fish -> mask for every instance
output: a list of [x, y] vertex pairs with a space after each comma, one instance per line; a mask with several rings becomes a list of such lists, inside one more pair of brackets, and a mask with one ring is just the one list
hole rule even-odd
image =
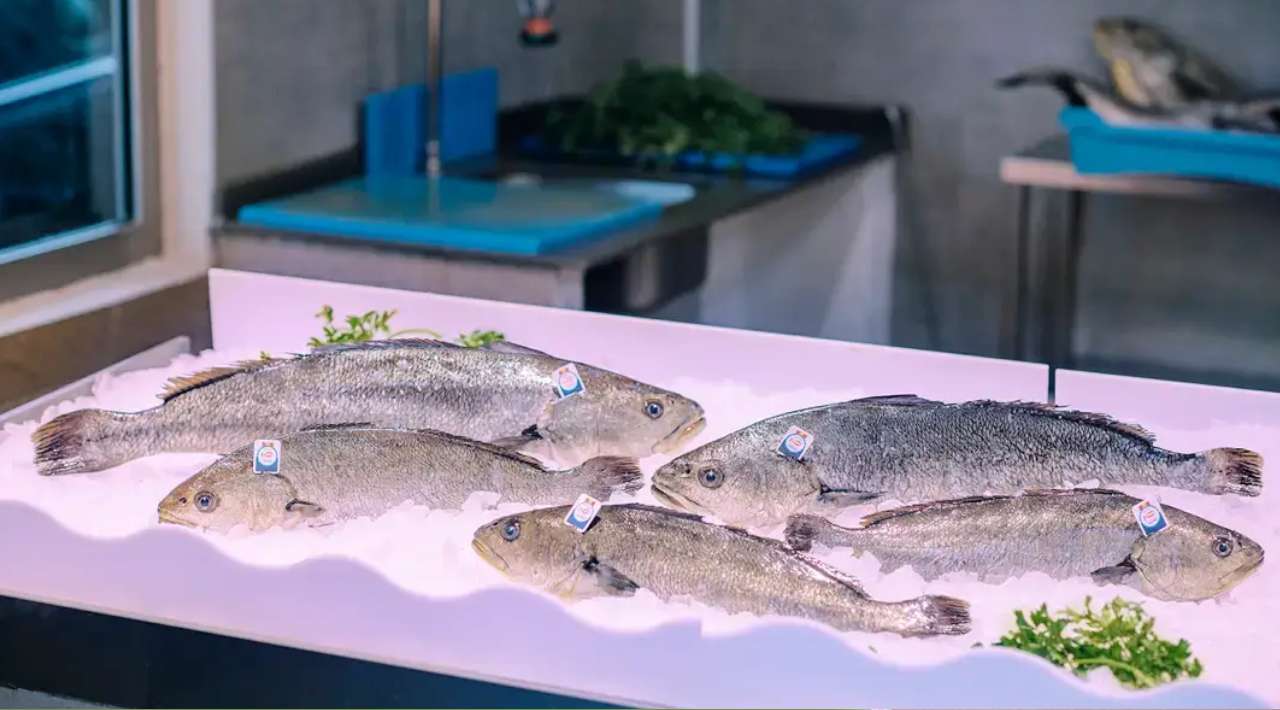
[[1259, 96], [1244, 100], [1197, 100], [1178, 107], [1162, 110], [1137, 106], [1112, 93], [1108, 87], [1095, 79], [1064, 69], [1050, 67], [1030, 70], [1002, 78], [996, 83], [999, 88], [1017, 88], [1025, 86], [1047, 86], [1060, 92], [1071, 106], [1088, 107], [1109, 125], [1122, 127], [1238, 131], [1270, 134], [1280, 132], [1280, 96]]
[[257, 532], [274, 527], [323, 526], [363, 516], [375, 517], [407, 501], [437, 509], [458, 509], [473, 492], [496, 492], [503, 501], [545, 505], [574, 502], [583, 492], [605, 501], [615, 492], [636, 493], [644, 484], [636, 459], [608, 456], [594, 458], [570, 470], [548, 470], [538, 460], [494, 445], [436, 431], [387, 429], [356, 424], [317, 426], [280, 440], [278, 473], [254, 473], [254, 445], [248, 445], [224, 457], [179, 484], [158, 505], [159, 522], [226, 532], [240, 525]]
[[1175, 110], [1200, 100], [1232, 100], [1238, 97], [1237, 85], [1224, 71], [1200, 53], [1170, 36], [1160, 28], [1144, 20], [1121, 16], [1100, 18], [1094, 23], [1093, 38], [1096, 51], [1107, 64], [1113, 85], [1120, 96], [1133, 105], [1157, 110]]
[[1213, 598], [1233, 588], [1263, 564], [1264, 550], [1259, 544], [1237, 532], [1171, 506], [1161, 506], [1168, 526], [1145, 536], [1135, 518], [1134, 507], [1140, 500], [1109, 489], [1028, 491], [1018, 496], [983, 496], [933, 502], [887, 510], [864, 517], [857, 528], [840, 527], [817, 515], [797, 515], [789, 519], [784, 536], [793, 550], [809, 550], [814, 544], [874, 555], [886, 573], [908, 565], [928, 581], [953, 572], [972, 573], [984, 582], [995, 583], [1032, 571], [1045, 573], [1056, 579], [1090, 577], [1100, 584], [1124, 584], [1152, 597], [1168, 601], [1196, 601]]
[[642, 587], [663, 600], [690, 599], [731, 612], [798, 617], [821, 622], [842, 631], [891, 632], [906, 636], [968, 633], [970, 627], [969, 604], [953, 597], [926, 596], [895, 602], [871, 600], [855, 580], [787, 548], [779, 541], [757, 537], [742, 531], [703, 522], [696, 516], [642, 504], [604, 505], [583, 534], [565, 522], [571, 506], [544, 508], [500, 518], [476, 529], [471, 546], [481, 558], [511, 579], [569, 599], [633, 595]]
[[[161, 395], [161, 405], [137, 413], [86, 409], [63, 414], [40, 426], [33, 435], [37, 471], [45, 476], [103, 470], [146, 455], [165, 452], [228, 453], [255, 439], [279, 439], [317, 424], [361, 422], [380, 427], [437, 430], [494, 443], [573, 467], [597, 455], [641, 456], [674, 452], [705, 426], [703, 407], [687, 397], [596, 367], [506, 345], [502, 351], [471, 349], [423, 339], [395, 339], [324, 347], [292, 357], [248, 361], [172, 379]], [[572, 363], [582, 386], [577, 393], [562, 398], [552, 384], [557, 370]]]
[[[657, 469], [652, 480], [653, 495], [666, 505], [715, 516], [728, 524], [749, 527], [779, 523], [792, 514], [806, 512], [830, 516], [851, 505], [892, 500], [905, 503], [989, 494], [1011, 494], [1027, 489], [1057, 488], [1094, 479], [1106, 485], [1136, 484], [1166, 486], [1214, 494], [1259, 496], [1262, 484], [1262, 456], [1243, 448], [1218, 448], [1188, 455], [1156, 447], [1154, 435], [1136, 425], [1120, 422], [1102, 414], [1063, 409], [1040, 403], [980, 401], [947, 404], [910, 395], [887, 395], [813, 407], [768, 418], [690, 451]], [[812, 442], [799, 460], [778, 453], [784, 437], [793, 426], [812, 434]]]

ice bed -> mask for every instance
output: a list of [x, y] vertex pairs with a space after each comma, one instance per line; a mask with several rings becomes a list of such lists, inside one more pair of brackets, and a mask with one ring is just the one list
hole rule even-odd
[[[725, 613], [699, 604], [663, 602], [649, 595], [569, 604], [506, 581], [472, 554], [467, 543], [476, 525], [521, 506], [490, 505], [478, 495], [461, 513], [400, 507], [375, 520], [358, 520], [324, 531], [276, 531], [260, 536], [224, 536], [156, 524], [155, 503], [170, 487], [212, 460], [212, 456], [167, 454], [140, 460], [97, 475], [39, 478], [30, 463], [32, 422], [5, 425], [0, 445], [0, 595], [356, 659], [625, 704], [698, 706], [1045, 707], [1263, 707], [1280, 705], [1279, 581], [1266, 566], [1222, 600], [1196, 604], [1156, 603], [1124, 588], [1102, 589], [1081, 581], [1059, 583], [1033, 575], [992, 587], [950, 577], [927, 588], [973, 602], [973, 632], [962, 637], [906, 639], [884, 634], [841, 633], [808, 621]], [[856, 396], [908, 393], [939, 399], [1045, 400], [1049, 388], [1047, 366], [236, 272], [210, 272], [214, 351], [98, 381], [92, 396], [57, 403], [41, 419], [92, 403], [125, 409], [149, 407], [165, 377], [266, 352], [300, 352], [319, 327], [312, 315], [326, 303], [340, 314], [395, 308], [399, 327], [428, 327], [448, 335], [480, 328], [501, 330], [512, 340], [689, 394], [707, 407], [708, 426], [693, 446], [773, 413]], [[1166, 636], [1188, 638], [1207, 667], [1202, 678], [1141, 692], [1122, 689], [1103, 672], [1083, 680], [1026, 653], [989, 647], [1010, 626], [1014, 607], [1077, 605], [1086, 594], [1144, 600]], [[1200, 448], [1226, 443], [1256, 448], [1272, 461], [1280, 460], [1280, 395], [1059, 371], [1057, 401], [1139, 420], [1172, 446]], [[1280, 541], [1272, 487], [1261, 498], [1239, 501], [1161, 489], [1160, 499], [1222, 521], [1272, 548]], [[884, 576], [861, 560], [826, 559], [860, 577], [873, 597], [905, 599], [927, 589], [908, 569]], [[646, 476], [666, 459], [642, 460]]]

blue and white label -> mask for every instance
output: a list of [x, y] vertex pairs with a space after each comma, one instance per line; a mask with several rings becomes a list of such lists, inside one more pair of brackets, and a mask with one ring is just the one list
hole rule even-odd
[[581, 533], [585, 533], [597, 516], [602, 505], [600, 501], [587, 494], [582, 494], [571, 508], [564, 521], [569, 526]]
[[1135, 518], [1144, 537], [1153, 535], [1168, 527], [1168, 522], [1158, 502], [1147, 500], [1143, 500], [1133, 506], [1132, 510]]
[[801, 461], [814, 442], [814, 434], [793, 425], [786, 433], [776, 448], [777, 453], [794, 460]]
[[574, 364], [568, 363], [556, 369], [553, 374], [553, 388], [558, 399], [564, 399], [585, 392], [585, 386]]
[[253, 450], [253, 469], [255, 473], [264, 474], [280, 474], [282, 451], [281, 441], [277, 440], [255, 440]]

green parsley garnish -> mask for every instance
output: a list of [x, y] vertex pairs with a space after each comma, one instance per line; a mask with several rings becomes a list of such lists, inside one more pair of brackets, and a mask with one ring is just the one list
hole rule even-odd
[[1107, 666], [1121, 684], [1133, 688], [1148, 688], [1186, 676], [1195, 679], [1203, 670], [1202, 663], [1191, 655], [1189, 643], [1183, 638], [1174, 643], [1160, 638], [1153, 630], [1155, 619], [1147, 616], [1141, 605], [1118, 597], [1095, 611], [1091, 605], [1092, 597], [1086, 597], [1083, 612], [1070, 608], [1062, 610], [1057, 617], [1052, 616], [1044, 605], [1028, 614], [1021, 610], [1015, 610], [1015, 629], [1001, 638], [996, 645], [1023, 650], [1042, 657], [1081, 676], [1096, 667]]

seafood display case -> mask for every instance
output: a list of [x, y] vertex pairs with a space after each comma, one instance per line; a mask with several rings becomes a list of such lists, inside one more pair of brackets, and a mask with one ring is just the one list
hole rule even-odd
[[[1113, 417], [1082, 418], [1035, 404], [1049, 398], [1049, 369], [1040, 365], [264, 275], [215, 270], [210, 273], [213, 350], [155, 367], [101, 376], [92, 388], [0, 430], [0, 590], [5, 597], [386, 665], [634, 705], [954, 707], [1268, 707], [1280, 702], [1280, 677], [1275, 667], [1280, 579], [1260, 559], [1280, 536], [1259, 458], [1277, 460], [1280, 395], [1061, 371], [1056, 374], [1056, 403]], [[795, 553], [781, 518], [745, 531], [697, 521], [698, 501], [674, 482], [684, 460], [709, 489], [731, 490], [706, 463], [706, 445], [787, 412], [856, 400], [927, 418], [882, 437], [901, 449], [952, 425], [928, 418], [940, 402], [969, 402], [991, 420], [973, 441], [1047, 423], [1066, 442], [1080, 426], [1107, 446], [1128, 446], [1158, 473], [1166, 457], [1175, 471], [1246, 470], [1249, 497], [1204, 487], [1080, 480], [1079, 485], [1113, 484], [1133, 499], [1156, 503], [1174, 526], [1216, 525], [1251, 557], [1244, 569], [1205, 571], [1199, 556], [1174, 557], [1191, 590], [1055, 578], [1035, 569], [988, 580], [962, 569], [929, 576], [833, 545]], [[102, 436], [37, 428], [89, 407], [137, 413], [196, 388], [306, 354], [321, 328], [314, 314], [328, 306], [339, 314], [394, 313], [395, 327], [447, 337], [482, 329], [504, 333], [506, 358], [543, 358], [575, 376], [554, 385], [558, 398], [587, 406], [575, 387], [602, 392], [652, 420], [671, 414], [670, 425], [644, 433], [644, 419], [626, 419], [609, 445], [582, 450], [581, 432], [542, 409], [508, 399], [498, 407], [513, 419], [493, 428], [495, 397], [464, 402], [450, 417], [461, 431], [366, 449], [358, 436], [331, 444], [327, 436], [388, 427], [369, 418], [251, 436], [280, 447], [267, 459], [250, 440], [230, 456], [173, 452], [158, 431], [131, 434], [127, 459], [106, 456]], [[197, 528], [168, 504], [239, 510], [229, 501], [199, 501], [213, 485], [183, 486], [214, 474], [279, 485], [259, 464], [277, 464], [282, 475], [312, 466], [307, 436], [329, 447], [320, 458], [372, 481], [405, 464], [382, 458], [385, 451], [406, 449], [441, 470], [496, 456], [507, 469], [489, 488], [500, 489], [528, 473], [550, 477], [616, 452], [639, 458], [603, 490], [575, 484], [551, 494], [557, 504], [573, 503], [579, 488], [616, 505], [589, 512], [583, 533], [567, 528], [578, 507], [556, 511], [548, 528], [571, 541], [600, 539], [610, 529], [631, 530], [582, 560], [567, 586], [597, 590], [569, 600], [517, 580], [515, 557], [492, 554], [502, 543], [537, 532], [533, 505], [476, 489], [443, 510], [396, 491], [386, 508], [337, 519], [299, 483], [281, 503], [297, 522], [256, 525], [250, 511], [225, 531]], [[1139, 602], [1162, 637], [1188, 640], [1198, 675], [1140, 690], [1120, 685], [1115, 666], [1076, 675], [1028, 652], [995, 643], [1015, 629], [1015, 610], [1076, 608], [1089, 597]], [[261, 380], [262, 387], [220, 395], [226, 421], [254, 422], [375, 388], [381, 365], [354, 361], [303, 394], [301, 375]], [[875, 606], [849, 628], [813, 608], [935, 598], [961, 600], [963, 625], [900, 634], [903, 626], [864, 623], [884, 610]], [[737, 555], [802, 585], [818, 581], [812, 596], [787, 607], [790, 581], [766, 583], [779, 602], [763, 614], [715, 595], [747, 594], [755, 582], [666, 584], [671, 575], [707, 575]], [[843, 528], [884, 516], [892, 501], [822, 483], [806, 505], [847, 505], [829, 518]], [[648, 576], [611, 558], [628, 555], [655, 529], [681, 530], [663, 552], [682, 560]], [[807, 422], [766, 454], [817, 470], [823, 459], [803, 452], [841, 437]], [[512, 373], [450, 365], [439, 376], [480, 391]], [[423, 397], [409, 412], [455, 406], [428, 387], [397, 389], [396, 399]], [[224, 413], [194, 410], [157, 429], [213, 427]], [[589, 431], [598, 438], [616, 424], [608, 404], [597, 404]], [[478, 443], [456, 435], [513, 429], [515, 443]], [[1046, 522], [1023, 517], [1011, 528], [1032, 535]], [[1154, 561], [1135, 554], [1132, 564], [1124, 574], [1143, 574]], [[1180, 531], [1158, 532], [1145, 545], [1182, 540]], [[576, 461], [548, 470], [528, 455]], [[69, 450], [81, 458], [49, 464], [49, 457]], [[448, 363], [452, 350], [432, 351], [433, 364]], [[973, 452], [956, 445], [956, 471]], [[993, 466], [1017, 455], [1003, 451], [985, 460]], [[411, 371], [412, 356], [391, 361]]]

